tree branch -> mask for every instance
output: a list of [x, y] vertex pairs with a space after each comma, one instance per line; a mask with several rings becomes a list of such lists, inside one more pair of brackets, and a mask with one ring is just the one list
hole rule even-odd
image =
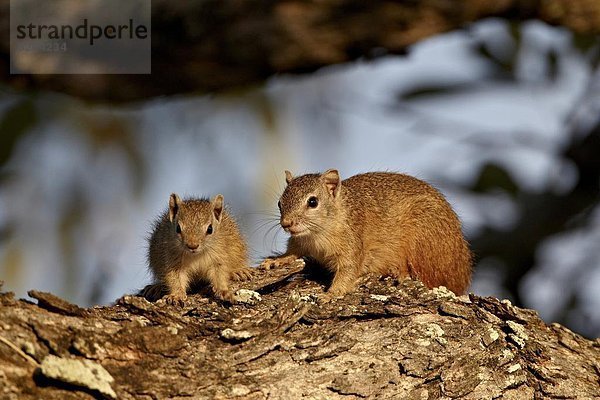
[[313, 301], [323, 287], [298, 265], [264, 273], [246, 287], [261, 294], [260, 300], [227, 307], [199, 295], [192, 295], [184, 308], [149, 302], [140, 297], [125, 296], [114, 306], [82, 310], [48, 294], [31, 292], [39, 301], [38, 305], [16, 299], [10, 294], [0, 294], [0, 336], [14, 344], [40, 364], [39, 369], [0, 341], [0, 378], [3, 397], [25, 399], [77, 399], [89, 396], [127, 399], [188, 397], [201, 398], [364, 398], [374, 396], [390, 398], [591, 398], [597, 394], [600, 371], [600, 342], [587, 340], [559, 325], [545, 325], [534, 311], [516, 308], [508, 302], [474, 296], [457, 298], [445, 289], [428, 290], [416, 281], [398, 282], [373, 278], [364, 279], [357, 291], [330, 303], [319, 305]]

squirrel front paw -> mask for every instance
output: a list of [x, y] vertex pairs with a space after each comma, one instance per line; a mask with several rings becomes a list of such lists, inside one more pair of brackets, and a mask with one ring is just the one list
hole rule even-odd
[[181, 306], [182, 308], [185, 304], [185, 300], [187, 299], [187, 295], [185, 294], [176, 294], [172, 293], [172, 294], [165, 295], [161, 300], [170, 305]]
[[250, 279], [254, 276], [255, 270], [251, 268], [247, 267], [245, 267], [240, 269], [233, 271], [231, 275], [231, 279], [235, 281], [245, 281]]
[[166, 292], [165, 288], [162, 284], [158, 283], [156, 284], [151, 284], [146, 286], [140, 293], [143, 297], [149, 301], [156, 301], [160, 299]]
[[298, 258], [294, 255], [285, 256], [272, 258], [267, 258], [263, 260], [259, 266], [259, 268], [265, 270], [269, 270], [275, 268], [277, 268], [288, 265], [295, 261]]

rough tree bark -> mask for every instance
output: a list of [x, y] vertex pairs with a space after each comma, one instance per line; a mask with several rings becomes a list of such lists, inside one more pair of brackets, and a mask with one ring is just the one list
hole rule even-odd
[[433, 35], [460, 28], [485, 17], [499, 17], [517, 21], [536, 18], [549, 23], [564, 26], [578, 33], [593, 35], [600, 33], [600, 3], [596, 0], [461, 0], [443, 1], [437, 0], [403, 1], [378, 0], [370, 1], [342, 0], [307, 1], [289, 0], [214, 0], [192, 1], [152, 0], [152, 75], [9, 75], [9, 0], [0, 0], [0, 65], [4, 82], [20, 90], [41, 89], [62, 92], [88, 100], [115, 101], [139, 100], [164, 95], [207, 92], [236, 88], [261, 82], [272, 74], [309, 72], [325, 66], [388, 53], [403, 53], [408, 46]]
[[10, 293], [0, 294], [0, 399], [41, 399], [117, 398], [124, 399], [212, 398], [276, 399], [309, 398], [493, 399], [600, 399], [600, 340], [589, 341], [559, 325], [545, 325], [534, 311], [517, 308], [506, 301], [472, 295], [457, 297], [443, 288], [428, 290], [416, 281], [397, 282], [391, 279], [365, 278], [357, 291], [331, 303], [319, 304], [314, 301], [324, 286], [297, 263], [285, 269], [259, 273], [256, 280], [241, 286], [258, 292], [240, 292], [244, 302], [229, 307], [215, 302], [201, 294], [192, 295], [184, 308], [149, 302], [137, 296], [124, 296], [114, 306], [83, 309], [47, 293], [31, 292], [38, 304], [16, 299]]

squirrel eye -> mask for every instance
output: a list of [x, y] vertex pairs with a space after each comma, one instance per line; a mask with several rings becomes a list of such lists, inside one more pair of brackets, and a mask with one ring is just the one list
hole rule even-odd
[[212, 224], [209, 224], [208, 228], [207, 226], [206, 234], [208, 235], [212, 234], [213, 231]]
[[182, 231], [180, 224], [178, 223], [176, 227], [176, 231], [179, 235]]
[[278, 207], [280, 211], [281, 209], [281, 201], [278, 201]]
[[315, 196], [311, 196], [308, 200], [307, 203], [308, 207], [312, 208], [316, 208], [318, 205], [318, 201], [316, 197]]

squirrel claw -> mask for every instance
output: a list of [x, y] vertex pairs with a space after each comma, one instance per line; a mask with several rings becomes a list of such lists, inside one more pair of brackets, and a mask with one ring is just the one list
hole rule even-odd
[[269, 270], [273, 268], [274, 260], [275, 259], [268, 258], [266, 259], [265, 259], [259, 264], [258, 268], [262, 270]]
[[252, 269], [248, 267], [242, 269], [234, 271], [231, 276], [231, 279], [235, 281], [245, 281], [251, 279], [254, 275], [255, 271]]
[[161, 284], [150, 284], [152, 285], [148, 285], [141, 291], [141, 295], [149, 301], [155, 301], [161, 298], [163, 294], [164, 288]]
[[183, 307], [185, 304], [185, 300], [187, 297], [186, 295], [170, 294], [166, 295], [162, 299], [166, 304]]
[[259, 266], [259, 269], [266, 270], [277, 268], [288, 265], [295, 261], [298, 258], [295, 256], [284, 256], [280, 257], [272, 258], [267, 258], [262, 261]]

